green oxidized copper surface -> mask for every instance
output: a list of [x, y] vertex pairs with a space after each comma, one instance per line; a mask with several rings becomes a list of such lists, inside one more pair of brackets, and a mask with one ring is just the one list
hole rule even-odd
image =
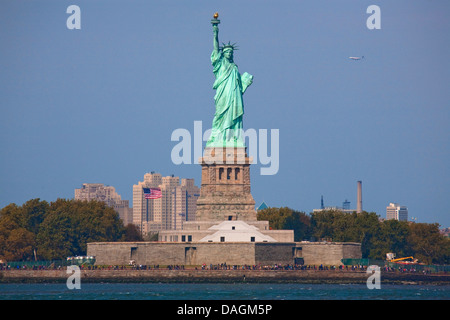
[[219, 32], [218, 25], [220, 22], [215, 15], [215, 19], [211, 21], [213, 26], [214, 40], [214, 47], [211, 58], [215, 80], [213, 87], [216, 91], [214, 98], [216, 111], [213, 119], [211, 135], [206, 145], [208, 147], [245, 147], [243, 136], [243, 121], [244, 107], [243, 94], [253, 81], [253, 76], [247, 73], [239, 74], [238, 66], [234, 63], [233, 54], [236, 49], [235, 45], [225, 43], [223, 47], [219, 47], [218, 32]]

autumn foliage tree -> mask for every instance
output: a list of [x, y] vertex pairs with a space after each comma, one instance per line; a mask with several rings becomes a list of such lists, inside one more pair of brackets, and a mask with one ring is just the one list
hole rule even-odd
[[116, 211], [102, 202], [59, 199], [51, 203], [33, 198], [20, 207], [14, 204], [9, 205], [0, 210], [0, 259], [9, 261], [39, 259], [47, 260], [64, 259], [68, 256], [86, 254], [88, 242], [105, 241], [116, 241], [127, 240], [124, 226]]
[[19, 207], [14, 204], [10, 204], [2, 209], [0, 212], [0, 260], [24, 260], [31, 259], [36, 245], [36, 238], [34, 233], [30, 231], [31, 227], [29, 224], [30, 221], [24, 213], [23, 207]]

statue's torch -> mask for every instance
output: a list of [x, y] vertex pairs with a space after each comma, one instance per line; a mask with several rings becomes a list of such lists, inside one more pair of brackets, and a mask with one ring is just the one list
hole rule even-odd
[[213, 16], [213, 20], [212, 18], [211, 23], [214, 26], [218, 26], [216, 25], [220, 24], [220, 20], [216, 19], [220, 16], [219, 15], [217, 11]]

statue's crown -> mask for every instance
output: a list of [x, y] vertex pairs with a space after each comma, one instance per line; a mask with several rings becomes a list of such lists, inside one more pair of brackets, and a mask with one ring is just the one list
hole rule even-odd
[[219, 49], [223, 51], [230, 50], [230, 49], [234, 51], [234, 50], [238, 50], [238, 46], [235, 44], [237, 43], [231, 44], [229, 41], [228, 44], [222, 43], [223, 46]]

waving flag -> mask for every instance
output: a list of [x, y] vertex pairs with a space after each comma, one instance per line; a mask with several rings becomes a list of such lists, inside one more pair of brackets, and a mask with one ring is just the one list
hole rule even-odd
[[157, 199], [162, 197], [162, 193], [160, 189], [158, 188], [143, 188], [143, 192], [144, 192], [145, 199]]

